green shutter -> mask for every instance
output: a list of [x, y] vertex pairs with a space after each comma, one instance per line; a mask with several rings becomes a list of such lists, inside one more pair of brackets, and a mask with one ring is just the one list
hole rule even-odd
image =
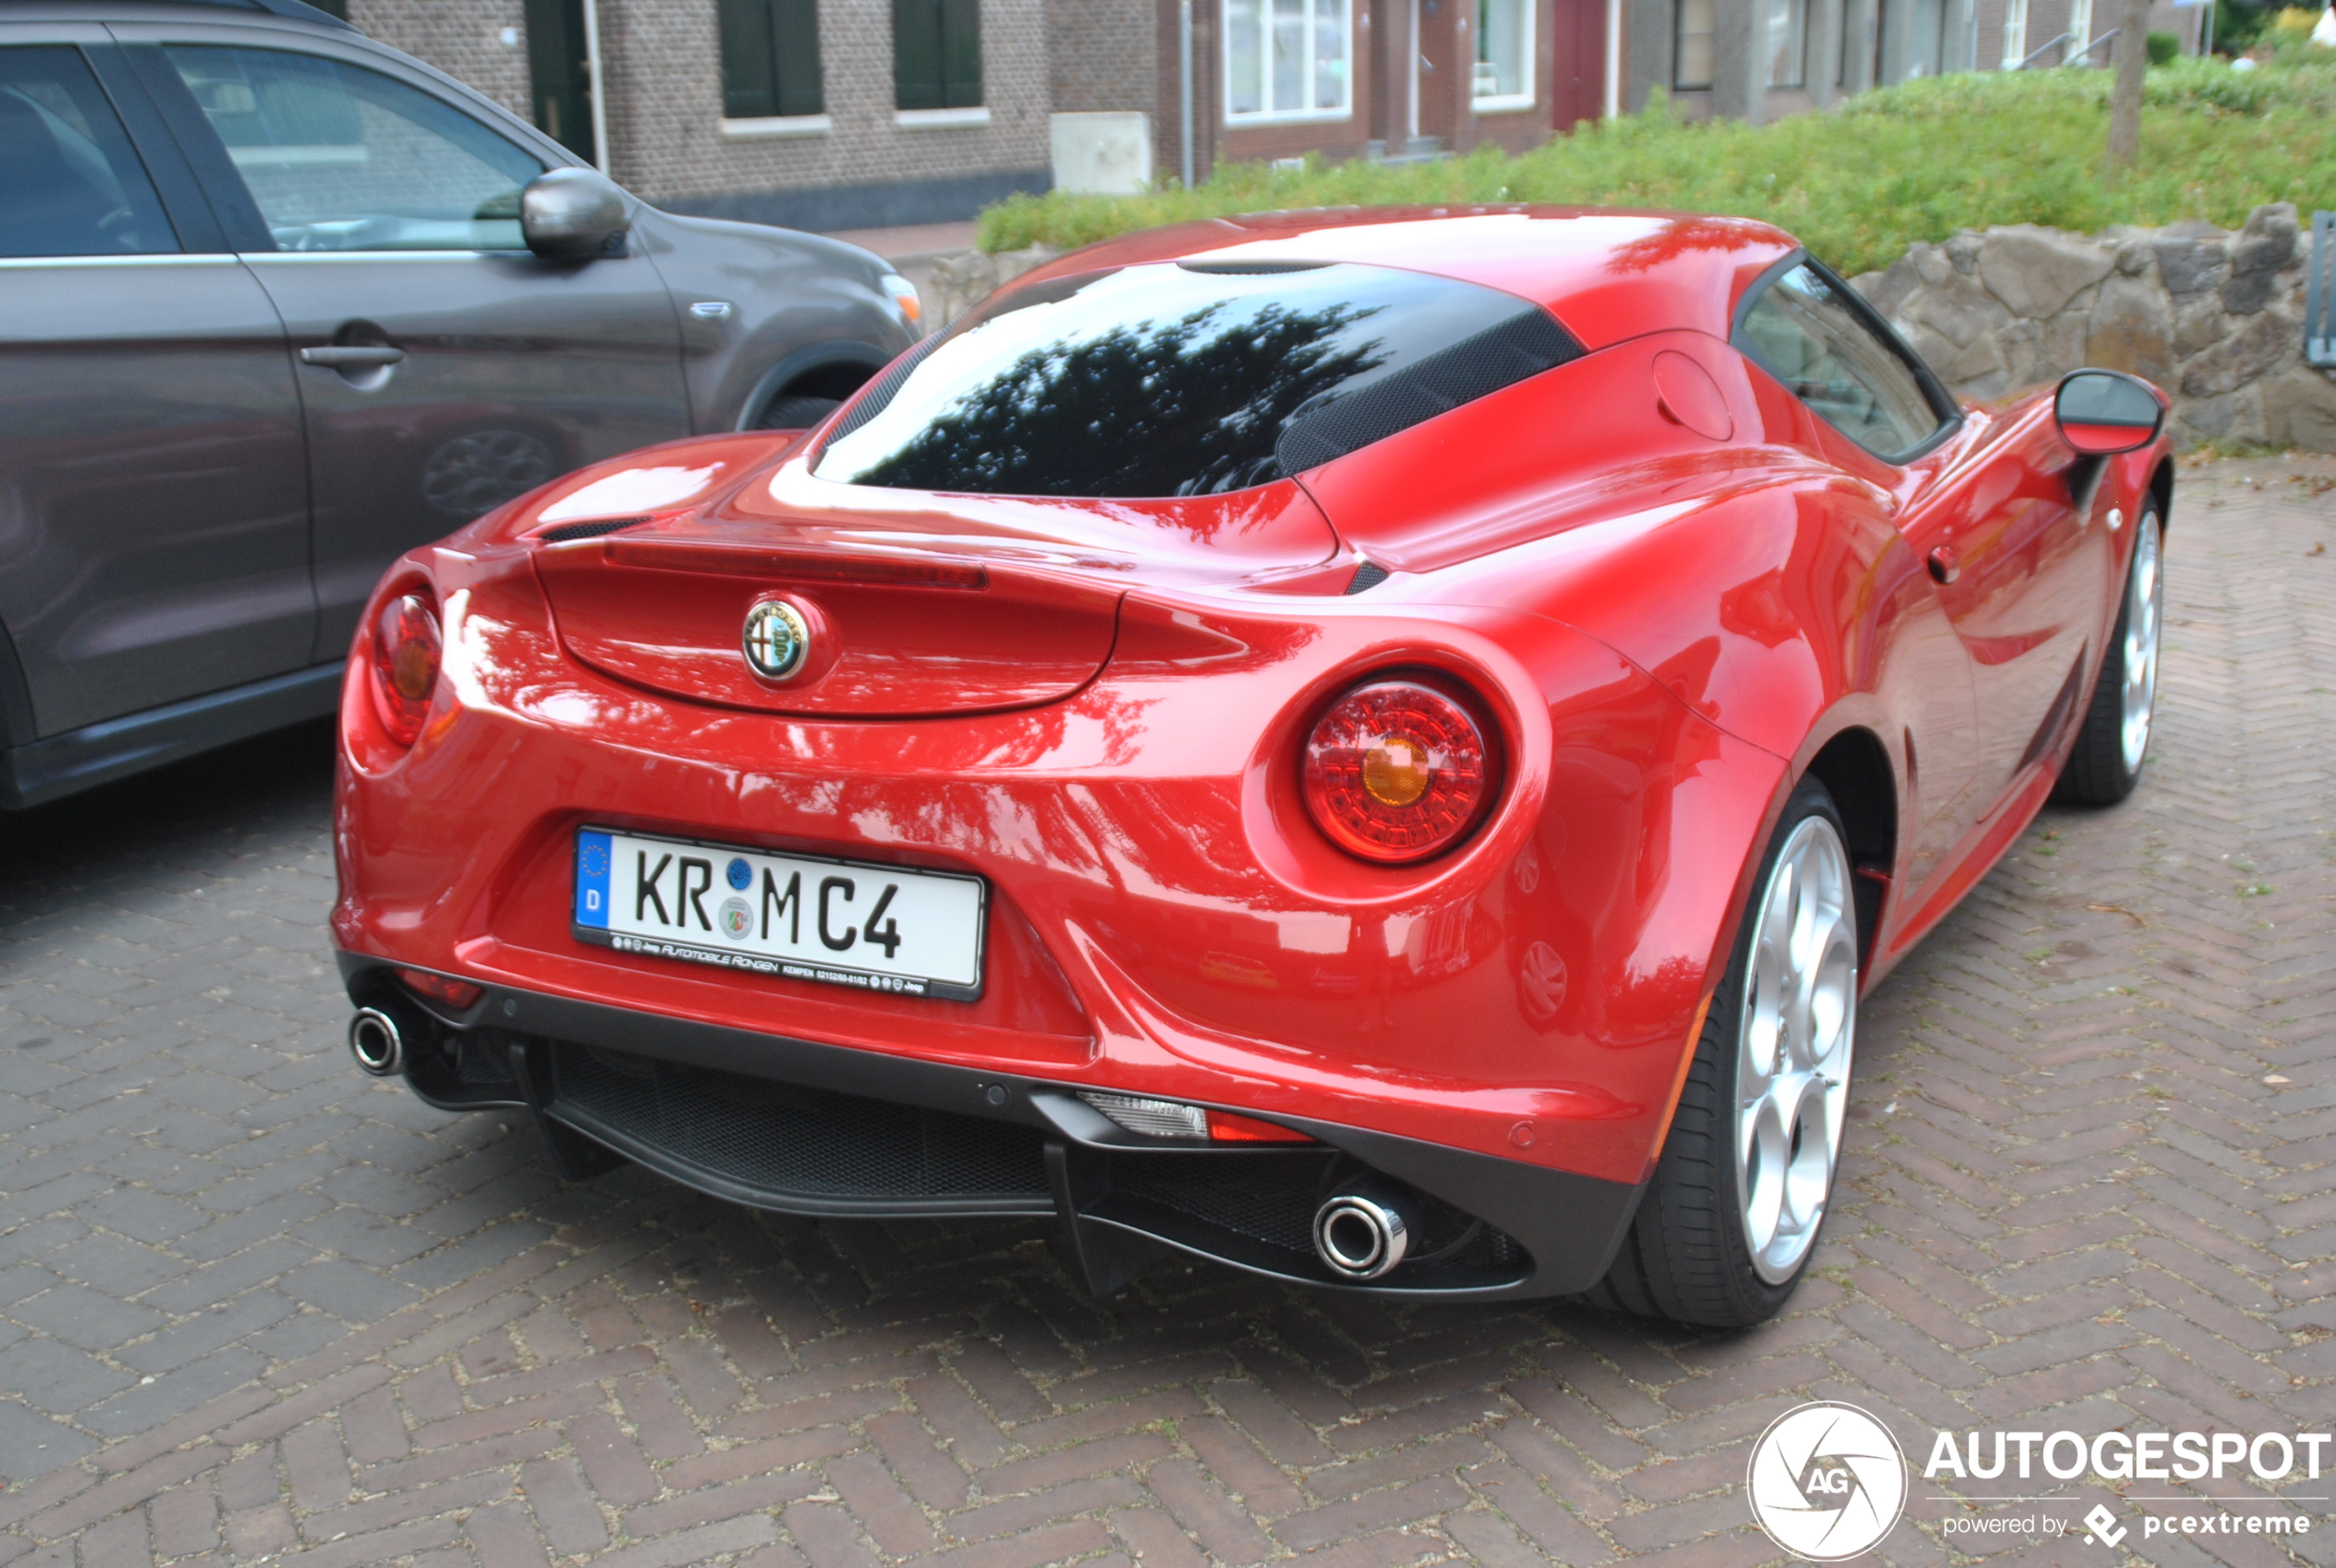
[[943, 104], [949, 108], [977, 107], [982, 103], [980, 27], [980, 0], [938, 0], [943, 44], [942, 51]]
[[724, 86], [724, 116], [732, 119], [763, 118], [779, 114], [779, 87], [773, 73], [773, 29], [769, 0], [717, 0]]
[[726, 117], [735, 119], [819, 114], [823, 111], [822, 76], [819, 49], [817, 0], [718, 0]]
[[945, 108], [941, 0], [893, 0], [896, 107], [903, 111]]
[[778, 114], [791, 116], [815, 115], [824, 112], [817, 0], [769, 0]]

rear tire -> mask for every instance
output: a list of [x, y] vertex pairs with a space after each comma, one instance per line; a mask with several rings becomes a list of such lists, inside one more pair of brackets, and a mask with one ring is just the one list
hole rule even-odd
[[2162, 619], [2162, 526], [2155, 499], [2144, 502], [2135, 523], [2135, 543], [2115, 627], [2076, 741], [2055, 786], [2053, 798], [2061, 803], [2101, 806], [2118, 803], [2129, 794], [2140, 778], [2153, 726]]
[[1760, 1322], [1781, 1309], [1809, 1265], [1838, 1173], [1853, 1052], [1858, 976], [1857, 918], [1846, 831], [1826, 786], [1808, 777], [1793, 792], [1764, 859], [1729, 967], [1712, 1001], [1654, 1178], [1607, 1277], [1588, 1294], [1593, 1303], [1697, 1326], [1736, 1329]]

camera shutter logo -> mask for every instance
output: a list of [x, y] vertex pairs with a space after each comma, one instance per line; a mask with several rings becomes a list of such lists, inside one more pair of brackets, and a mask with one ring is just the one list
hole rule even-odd
[[1777, 1545], [1795, 1556], [1819, 1562], [1842, 1561], [1868, 1551], [1883, 1539], [1901, 1517], [1907, 1493], [1907, 1470], [1902, 1452], [1885, 1426], [1866, 1412], [1844, 1403], [1819, 1402], [1798, 1406], [1772, 1423], [1755, 1444], [1747, 1473], [1747, 1495], [1755, 1520]]

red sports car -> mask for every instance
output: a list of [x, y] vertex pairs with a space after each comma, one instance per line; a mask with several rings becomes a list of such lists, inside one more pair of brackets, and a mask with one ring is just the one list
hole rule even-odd
[[1700, 1324], [1745, 1324], [1776, 1311], [1810, 1262], [1841, 1154], [1857, 1000], [1984, 875], [2047, 797], [2113, 802], [2141, 770], [2156, 684], [2160, 537], [2173, 482], [2160, 394], [2115, 372], [2078, 371], [2051, 391], [1961, 407], [1875, 313], [1784, 233], [1745, 220], [1519, 208], [1282, 214], [1150, 232], [1059, 258], [909, 352], [814, 431], [676, 441], [567, 477], [400, 561], [379, 587], [351, 655], [341, 710], [335, 917], [359, 1062], [443, 1108], [527, 1107], [570, 1177], [626, 1158], [739, 1203], [811, 1216], [1051, 1216], [1071, 1267], [1103, 1294], [1174, 1248], [1277, 1279], [1421, 1299], [1575, 1295]]

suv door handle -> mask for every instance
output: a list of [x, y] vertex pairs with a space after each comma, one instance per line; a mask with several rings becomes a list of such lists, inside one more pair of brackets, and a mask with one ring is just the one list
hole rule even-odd
[[404, 349], [384, 346], [326, 346], [302, 349], [299, 352], [301, 361], [307, 364], [334, 367], [375, 367], [395, 365], [402, 362], [407, 356]]

